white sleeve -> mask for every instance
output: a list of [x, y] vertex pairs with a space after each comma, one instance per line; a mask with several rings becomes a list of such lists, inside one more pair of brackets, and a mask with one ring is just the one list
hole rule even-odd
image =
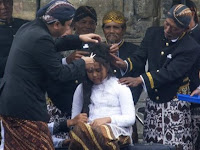
[[72, 109], [72, 113], [71, 117], [72, 119], [76, 116], [81, 113], [83, 105], [83, 97], [82, 84], [79, 84], [75, 91], [73, 98]]
[[123, 77], [127, 72], [128, 70], [128, 64], [126, 60], [123, 61], [126, 63], [126, 67], [127, 66], [125, 71], [122, 69], [120, 69], [120, 72]]
[[127, 127], [132, 126], [135, 122], [135, 109], [133, 101], [132, 94], [129, 88], [124, 85], [120, 85], [118, 90], [119, 95], [117, 96], [119, 96], [119, 100], [121, 108], [122, 115], [121, 113], [121, 115], [115, 115], [111, 116], [111, 123], [115, 124], [122, 127]]
[[53, 134], [54, 122], [50, 122], [52, 123], [48, 123], [48, 127], [51, 134], [52, 136]]
[[56, 136], [52, 136], [52, 138], [53, 144], [55, 148], [62, 148], [62, 144], [65, 139], [54, 137]]
[[146, 93], [147, 91], [146, 84], [145, 84], [144, 79], [141, 74], [140, 76], [142, 80], [143, 84], [142, 83], [143, 89]]
[[50, 122], [52, 123], [48, 123], [48, 127], [51, 134], [52, 140], [53, 140], [53, 144], [55, 148], [61, 148], [62, 147], [62, 143], [64, 140], [65, 139], [55, 137], [55, 135], [53, 135], [54, 122]]
[[66, 62], [66, 57], [64, 58], [62, 58], [62, 64], [64, 65], [68, 65], [67, 60]]

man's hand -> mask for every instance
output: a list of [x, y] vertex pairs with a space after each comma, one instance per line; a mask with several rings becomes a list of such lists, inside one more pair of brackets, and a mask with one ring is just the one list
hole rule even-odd
[[80, 122], [87, 123], [88, 122], [88, 118], [86, 113], [81, 113], [74, 118], [70, 120], [67, 120], [67, 125], [68, 127], [73, 126]]
[[118, 50], [119, 52], [119, 48], [118, 44], [112, 44], [110, 47], [110, 48], [109, 52], [113, 54], [117, 54]]
[[75, 51], [66, 58], [66, 60], [68, 64], [75, 60], [79, 59], [84, 56], [89, 56], [89, 52], [83, 51], [79, 51], [77, 50]]
[[192, 92], [191, 96], [198, 95], [200, 95], [200, 87], [197, 88], [197, 89]]
[[114, 66], [123, 70], [126, 70], [127, 66], [126, 62], [123, 62], [125, 61], [115, 55], [111, 53], [110, 54], [113, 58], [114, 59], [112, 63]]
[[111, 118], [109, 117], [104, 117], [106, 118], [102, 118], [96, 119], [92, 122], [89, 124], [92, 126], [99, 126], [107, 123], [111, 123]]
[[94, 59], [92, 57], [88, 57], [82, 56], [81, 59], [83, 59], [85, 62], [86, 68], [88, 64], [94, 64]]
[[80, 40], [87, 43], [93, 42], [91, 43], [97, 43], [101, 42], [101, 37], [100, 36], [96, 34], [91, 33], [89, 34], [85, 34], [79, 35]]
[[142, 84], [142, 80], [141, 77], [135, 77], [137, 78], [129, 77], [126, 77], [119, 79], [119, 82], [122, 84], [124, 84], [131, 87], [135, 87], [141, 84]]

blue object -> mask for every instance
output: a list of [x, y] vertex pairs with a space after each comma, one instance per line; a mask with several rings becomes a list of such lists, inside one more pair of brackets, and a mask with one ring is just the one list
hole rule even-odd
[[181, 94], [177, 94], [178, 99], [184, 101], [192, 102], [193, 103], [199, 103], [200, 105], [200, 96], [198, 95], [191, 96], [189, 95]]

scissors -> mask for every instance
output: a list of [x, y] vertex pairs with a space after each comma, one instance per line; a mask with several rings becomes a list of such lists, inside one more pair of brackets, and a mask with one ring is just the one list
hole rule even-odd
[[93, 58], [97, 55], [95, 54], [93, 54], [93, 51], [90, 55], [91, 58]]

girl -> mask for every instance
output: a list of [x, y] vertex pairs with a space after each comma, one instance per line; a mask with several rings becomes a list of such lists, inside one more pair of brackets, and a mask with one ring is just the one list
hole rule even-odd
[[101, 43], [93, 45], [89, 50], [95, 55], [94, 57], [95, 63], [90, 65], [86, 66], [87, 74], [87, 79], [81, 84], [77, 88], [74, 95], [72, 107], [72, 119], [76, 116], [81, 113], [88, 113], [88, 122], [81, 122], [74, 126], [73, 130], [70, 132], [71, 140], [69, 150], [86, 149], [92, 150], [100, 149], [105, 150], [120, 149], [120, 146], [125, 145], [131, 143], [132, 127], [135, 121], [135, 110], [131, 92], [129, 88], [124, 85], [119, 84], [117, 78], [113, 76], [111, 66], [112, 57], [109, 53], [109, 48], [106, 44]]

